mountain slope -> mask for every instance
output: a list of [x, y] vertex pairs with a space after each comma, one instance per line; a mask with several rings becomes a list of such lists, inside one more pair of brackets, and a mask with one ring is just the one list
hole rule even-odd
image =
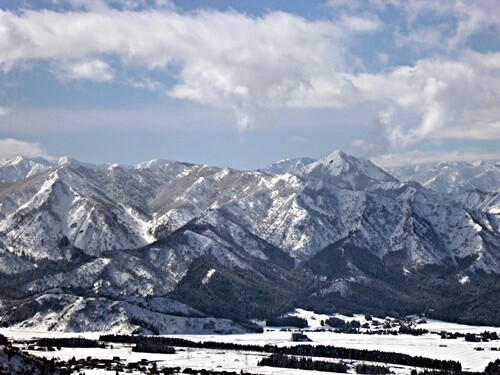
[[400, 179], [406, 181], [416, 181], [420, 183], [424, 186], [443, 193], [457, 193], [472, 190], [479, 190], [485, 192], [500, 192], [500, 162], [496, 161], [480, 161], [478, 162], [443, 162], [432, 164], [423, 164], [389, 169], [388, 172]]
[[398, 180], [380, 168], [375, 165], [367, 159], [357, 158], [348, 155], [340, 151], [335, 151], [334, 153], [318, 161], [308, 165], [305, 169], [305, 173], [307, 177], [321, 180], [337, 186], [343, 188], [354, 190], [363, 190], [367, 188], [371, 185], [386, 182], [398, 182]]
[[[245, 329], [220, 319], [229, 318], [242, 324], [252, 318], [267, 318], [297, 305], [317, 309], [417, 312], [432, 312], [453, 320], [472, 319], [470, 311], [482, 310], [474, 296], [497, 296], [500, 285], [500, 226], [497, 193], [474, 191], [452, 194], [434, 191], [414, 182], [402, 182], [366, 160], [335, 152], [325, 158], [309, 164], [293, 174], [249, 172], [169, 161], [153, 161], [135, 166], [104, 165], [98, 166], [63, 159], [48, 169], [21, 179], [0, 184], [0, 280], [4, 286], [0, 293], [1, 324], [59, 330], [96, 330], [170, 332], [168, 321], [179, 331], [240, 331]], [[150, 297], [173, 299], [195, 308], [184, 320], [172, 320], [171, 314], [149, 304]], [[493, 312], [482, 311], [483, 323], [500, 324]], [[96, 311], [112, 311], [101, 323], [92, 318]]]
[[4, 160], [0, 160], [0, 182], [12, 182], [36, 175], [53, 167], [56, 164], [41, 157], [37, 158], [33, 158], [15, 157], [15, 158]]
[[259, 170], [268, 174], [281, 174], [288, 173], [295, 174], [297, 173], [310, 164], [317, 161], [311, 158], [303, 157], [305, 158], [298, 158], [284, 159], [269, 165], [263, 169]]

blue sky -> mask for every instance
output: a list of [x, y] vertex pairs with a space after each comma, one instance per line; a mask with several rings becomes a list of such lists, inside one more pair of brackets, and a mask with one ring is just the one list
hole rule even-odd
[[320, 158], [338, 149], [388, 166], [440, 160], [500, 159], [500, 1], [432, 0], [229, 1], [113, 0], [6, 0], [0, 3], [0, 159], [15, 155], [57, 157], [65, 155], [86, 161], [133, 164], [155, 158], [170, 159], [244, 169], [258, 168], [280, 159], [304, 156]]

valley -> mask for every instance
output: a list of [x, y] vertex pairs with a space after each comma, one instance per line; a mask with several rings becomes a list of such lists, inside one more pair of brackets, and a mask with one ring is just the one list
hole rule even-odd
[[[479, 335], [486, 331], [500, 333], [496, 327], [478, 327], [418, 318], [413, 318], [413, 322], [420, 328], [428, 330], [425, 334], [416, 336], [404, 334], [367, 334], [368, 330], [361, 328], [358, 333], [337, 333], [320, 323], [329, 316], [298, 309], [291, 314], [307, 320], [309, 326], [301, 331], [313, 341], [309, 342], [292, 342], [290, 334], [298, 330], [292, 327], [276, 328], [266, 327], [263, 333], [224, 335], [168, 335], [175, 340], [180, 339], [194, 343], [218, 343], [221, 347], [211, 349], [185, 345], [175, 346], [175, 354], [164, 354], [137, 352], [132, 350], [134, 345], [109, 341], [99, 341], [104, 344], [102, 348], [74, 348], [66, 347], [45, 349], [35, 346], [37, 339], [46, 337], [60, 339], [66, 337], [75, 337], [74, 333], [39, 332], [14, 330], [1, 330], [0, 333], [14, 340], [14, 345], [33, 355], [50, 359], [57, 358], [64, 361], [85, 360], [91, 356], [96, 367], [99, 363], [97, 359], [103, 360], [100, 366], [113, 361], [118, 362], [125, 373], [140, 374], [151, 370], [152, 364], [160, 371], [164, 368], [180, 368], [183, 372], [187, 367], [197, 371], [204, 369], [211, 371], [259, 374], [320, 374], [324, 372], [258, 366], [258, 362], [267, 357], [268, 353], [245, 349], [249, 346], [259, 347], [270, 346], [282, 347], [317, 346], [333, 346], [338, 348], [359, 349], [392, 353], [398, 353], [445, 361], [459, 361], [464, 372], [482, 372], [489, 363], [499, 359], [500, 339], [477, 342], [466, 341], [463, 337], [456, 339], [441, 339], [441, 332], [447, 332], [461, 335], [472, 334]], [[356, 364], [386, 365], [396, 374], [410, 374], [412, 369], [423, 370], [419, 367], [341, 358], [333, 359], [318, 357], [310, 357], [316, 360], [324, 360], [345, 363], [349, 373], [355, 373]], [[358, 320], [362, 325], [375, 321], [392, 324], [397, 329], [401, 321], [393, 318], [373, 318], [369, 321], [362, 315], [347, 316], [336, 314], [335, 318], [347, 321]], [[78, 336], [92, 340], [98, 340], [103, 337], [101, 333], [82, 333]], [[116, 373], [95, 367], [92, 371], [85, 370], [85, 374], [97, 374]], [[223, 347], [224, 344], [242, 346], [239, 348]]]

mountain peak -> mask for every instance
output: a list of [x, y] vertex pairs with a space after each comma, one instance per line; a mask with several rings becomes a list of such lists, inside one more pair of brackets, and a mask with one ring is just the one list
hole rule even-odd
[[347, 154], [341, 151], [334, 151], [332, 154], [309, 165], [305, 168], [306, 174], [310, 177], [323, 179], [337, 186], [354, 190], [364, 190], [371, 185], [375, 183], [394, 182], [398, 182], [398, 180], [368, 160], [363, 158], [358, 158]]
[[27, 157], [18, 156], [6, 160], [0, 161], [0, 166], [1, 170], [0, 177], [0, 182], [11, 182], [26, 178], [42, 172], [51, 168], [54, 164], [50, 161], [42, 157], [27, 158]]
[[350, 156], [340, 150], [336, 150], [331, 154], [326, 157], [327, 158], [344, 158], [344, 159], [349, 157]]
[[0, 160], [0, 165], [5, 166], [9, 165], [13, 166], [16, 165], [20, 165], [30, 163], [36, 163], [49, 166], [54, 164], [49, 160], [45, 158], [40, 156], [32, 157], [18, 156], [14, 156], [16, 157], [9, 158], [2, 160]]
[[69, 163], [73, 160], [72, 159], [66, 156], [62, 156], [64, 157], [59, 158], [57, 164], [61, 166], [62, 165], [64, 165]]
[[173, 161], [172, 160], [160, 159], [151, 159], [151, 160], [134, 165], [136, 169], [153, 169], [160, 168], [168, 164], [173, 163]]

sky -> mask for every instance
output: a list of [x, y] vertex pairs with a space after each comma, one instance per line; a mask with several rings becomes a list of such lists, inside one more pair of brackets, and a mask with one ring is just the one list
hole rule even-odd
[[300, 157], [322, 158], [336, 150], [373, 160], [376, 164], [388, 167], [414, 163], [453, 160], [500, 159], [500, 0], [233, 0], [0, 0], [0, 159], [15, 156], [58, 158], [64, 155], [87, 162], [134, 164], [155, 158], [255, 170], [282, 159]]

